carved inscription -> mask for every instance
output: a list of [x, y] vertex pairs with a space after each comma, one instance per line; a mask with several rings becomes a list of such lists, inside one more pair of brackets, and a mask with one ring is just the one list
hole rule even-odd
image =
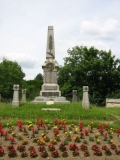
[[44, 89], [47, 90], [57, 90], [57, 86], [44, 86]]
[[59, 92], [42, 92], [42, 96], [47, 97], [53, 96], [57, 96], [58, 97], [59, 96]]
[[54, 58], [54, 56], [52, 52], [51, 51], [53, 50], [53, 38], [51, 34], [49, 37], [48, 45], [50, 45], [48, 47], [50, 51], [50, 52], [48, 52], [46, 53]]
[[52, 35], [50, 35], [49, 38], [49, 45], [50, 53], [53, 48], [53, 42]]

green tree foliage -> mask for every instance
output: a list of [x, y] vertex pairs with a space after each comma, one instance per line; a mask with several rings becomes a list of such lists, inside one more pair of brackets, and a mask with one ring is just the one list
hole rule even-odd
[[118, 98], [120, 86], [120, 59], [115, 59], [115, 56], [112, 56], [111, 51], [110, 49], [108, 52], [101, 50], [99, 50], [93, 47], [88, 48], [85, 46], [77, 46], [70, 49], [68, 49], [68, 54], [69, 56], [64, 58], [64, 66], [59, 68], [58, 78], [58, 82], [60, 86], [63, 95], [65, 95], [69, 93], [72, 93], [72, 90], [77, 90], [79, 98], [82, 99], [82, 87], [87, 85], [88, 87], [89, 85], [89, 92], [90, 98], [92, 102], [100, 105], [104, 105], [105, 103], [105, 99], [110, 97], [114, 95], [114, 97]]
[[13, 86], [14, 84], [18, 84], [21, 85], [24, 77], [25, 77], [25, 75], [22, 70], [20, 66], [19, 66], [17, 62], [13, 62], [8, 60], [4, 58], [2, 62], [0, 64], [0, 92], [3, 98], [5, 99], [9, 99], [13, 97]]
[[26, 89], [26, 94], [27, 100], [31, 100], [29, 101], [34, 100], [35, 97], [40, 95], [41, 86], [43, 83], [43, 81], [41, 80], [26, 80], [28, 81], [24, 80], [22, 84], [22, 88], [25, 89]]
[[37, 74], [37, 76], [33, 79], [36, 80], [43, 80], [43, 75], [41, 73]]

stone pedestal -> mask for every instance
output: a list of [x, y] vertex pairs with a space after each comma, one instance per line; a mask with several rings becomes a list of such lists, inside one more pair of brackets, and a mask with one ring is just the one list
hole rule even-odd
[[77, 102], [77, 90], [73, 90], [73, 93], [72, 102]]
[[13, 93], [13, 97], [12, 106], [17, 107], [19, 107], [19, 85], [17, 84], [16, 83], [13, 87], [14, 92]]
[[67, 101], [65, 97], [61, 97], [61, 91], [59, 89], [59, 85], [57, 83], [57, 74], [59, 66], [56, 60], [55, 59], [55, 52], [54, 41], [54, 37], [53, 26], [48, 26], [47, 42], [46, 55], [46, 59], [43, 65], [42, 66], [43, 71], [44, 75], [43, 84], [40, 92], [40, 96], [36, 97], [35, 97], [34, 101], [31, 102], [34, 103], [48, 103], [46, 102], [51, 100], [55, 102], [53, 103], [69, 103], [71, 102]]
[[82, 104], [83, 108], [84, 108], [88, 109], [90, 105], [89, 100], [88, 94], [89, 88], [88, 86], [83, 86], [83, 95]]
[[61, 93], [59, 89], [59, 85], [57, 83], [57, 78], [58, 66], [59, 68], [57, 61], [53, 59], [47, 59], [42, 67], [42, 68], [44, 72], [44, 80], [43, 78], [44, 84], [43, 84], [40, 92], [40, 96], [49, 97], [57, 97], [61, 96]]
[[26, 89], [22, 89], [22, 102], [26, 102]]

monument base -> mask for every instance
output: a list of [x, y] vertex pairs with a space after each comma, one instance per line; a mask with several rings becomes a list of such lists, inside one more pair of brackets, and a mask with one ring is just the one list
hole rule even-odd
[[12, 101], [12, 106], [15, 107], [19, 107], [19, 101]]
[[65, 97], [55, 97], [51, 96], [51, 97], [37, 96], [39, 97], [34, 97], [36, 98], [32, 101], [30, 102], [37, 104], [42, 103], [47, 104], [47, 101], [55, 101], [53, 102], [57, 104], [58, 103], [69, 104], [70, 102], [71, 101], [67, 101]]

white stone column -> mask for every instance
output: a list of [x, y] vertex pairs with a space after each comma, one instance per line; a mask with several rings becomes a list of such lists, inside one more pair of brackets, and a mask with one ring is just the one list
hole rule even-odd
[[26, 102], [26, 89], [22, 89], [22, 102]]
[[19, 85], [17, 84], [16, 83], [13, 87], [14, 92], [13, 93], [13, 97], [12, 106], [17, 107], [19, 107]]
[[89, 101], [88, 90], [89, 92], [89, 87], [87, 86], [83, 86], [83, 93], [82, 106], [83, 108], [87, 108], [88, 109], [90, 105]]

